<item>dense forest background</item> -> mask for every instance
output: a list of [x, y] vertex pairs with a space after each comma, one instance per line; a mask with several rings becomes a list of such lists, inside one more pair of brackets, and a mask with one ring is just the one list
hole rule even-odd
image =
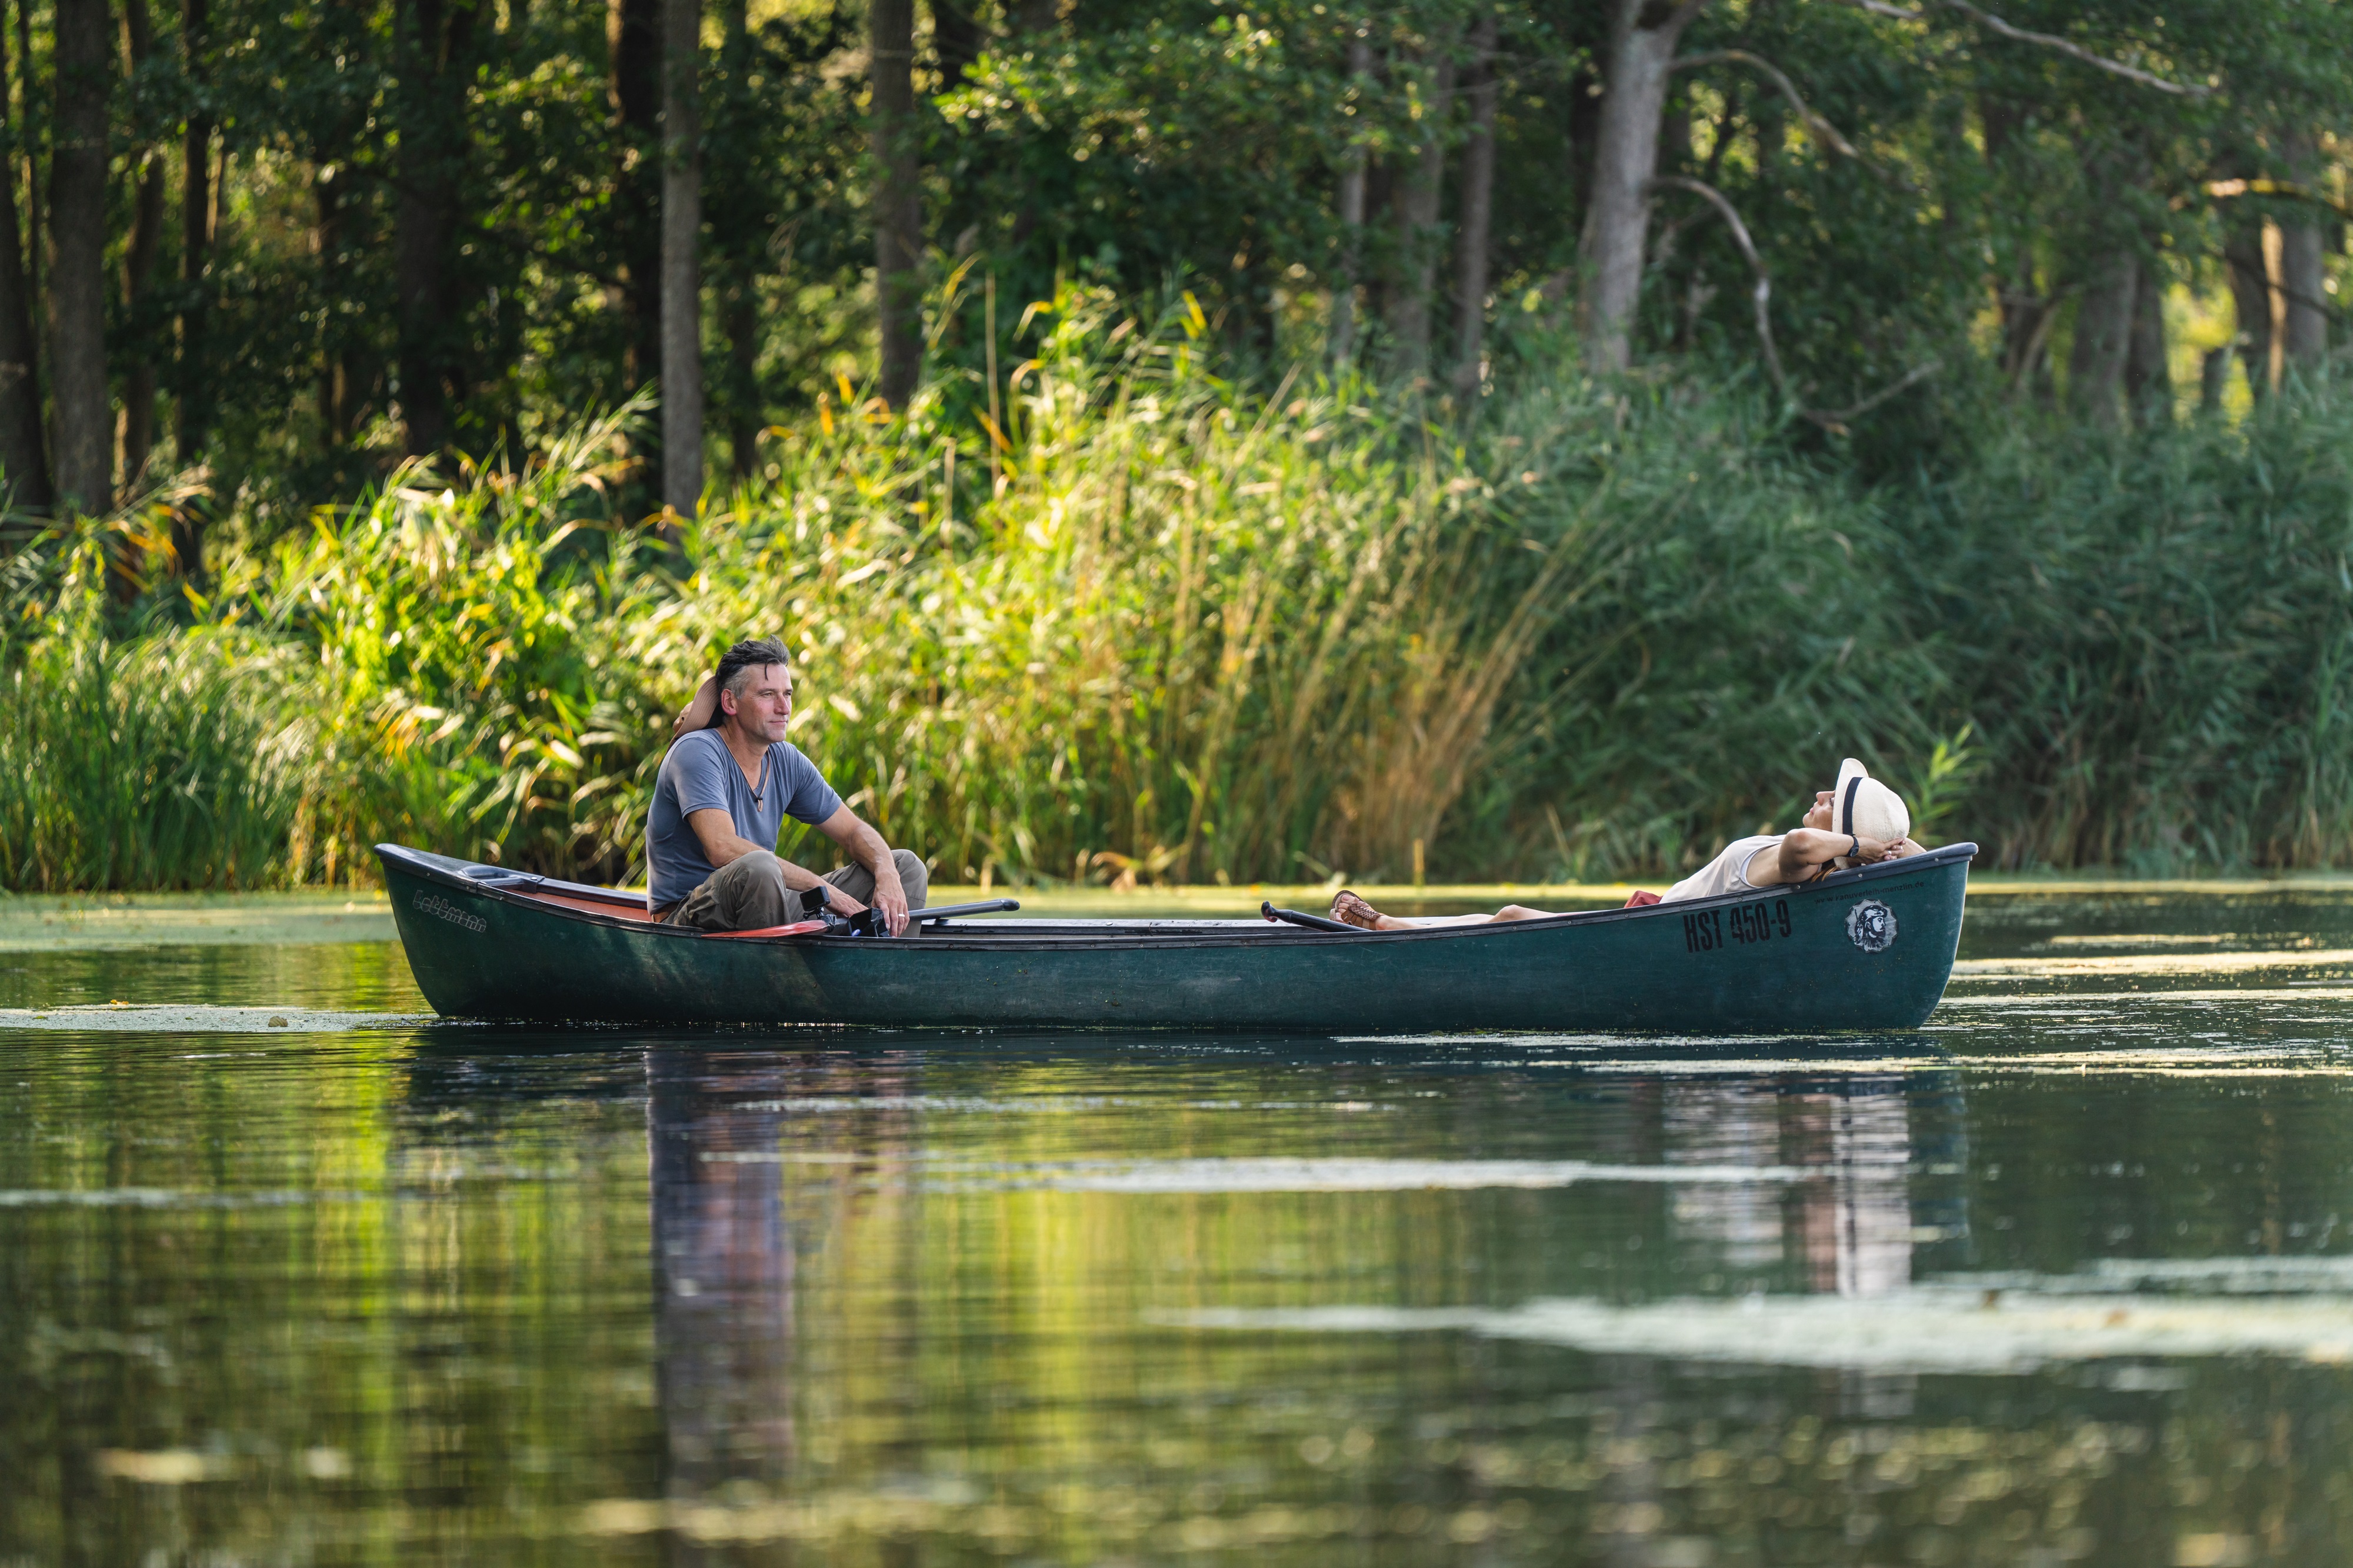
[[2353, 852], [2353, 752], [2335, 681], [2353, 594], [2341, 378], [2353, 8], [2287, 0], [2140, 5], [1860, 0], [1439, 0], [1370, 7], [1214, 0], [396, 0], [14, 1], [5, 13], [5, 182], [0, 182], [0, 459], [9, 490], [0, 660], [23, 718], [0, 748], [0, 886], [127, 885], [347, 878], [372, 833], [605, 876], [626, 874], [662, 718], [731, 631], [784, 622], [810, 667], [809, 739], [951, 874], [1124, 878], [1472, 872], [1529, 876], [1672, 868], [1782, 812], [1845, 750], [1863, 752], [2010, 864], [2332, 864]]

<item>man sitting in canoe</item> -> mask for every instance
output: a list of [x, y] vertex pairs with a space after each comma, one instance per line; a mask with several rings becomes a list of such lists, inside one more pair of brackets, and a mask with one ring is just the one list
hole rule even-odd
[[[927, 893], [927, 868], [910, 850], [891, 848], [877, 831], [849, 810], [812, 763], [785, 739], [792, 712], [793, 682], [786, 648], [771, 637], [732, 646], [674, 726], [674, 742], [661, 763], [648, 826], [649, 905], [656, 920], [712, 931], [757, 930], [794, 922], [827, 907], [845, 917], [873, 905], [897, 937]], [[853, 864], [820, 877], [774, 854], [782, 821], [786, 816], [818, 828], [848, 855]]]
[[[1849, 757], [1841, 764], [1834, 788], [1818, 792], [1799, 827], [1786, 834], [1738, 838], [1703, 868], [1672, 886], [1662, 898], [1638, 892], [1631, 903], [1672, 902], [1811, 881], [1837, 868], [1921, 854], [1923, 847], [1908, 838], [1908, 810], [1894, 790], [1869, 776], [1861, 762]], [[1413, 918], [1386, 916], [1352, 891], [1343, 891], [1333, 900], [1331, 918], [1362, 929], [1385, 931], [1526, 920], [1556, 913], [1511, 904], [1492, 914]]]

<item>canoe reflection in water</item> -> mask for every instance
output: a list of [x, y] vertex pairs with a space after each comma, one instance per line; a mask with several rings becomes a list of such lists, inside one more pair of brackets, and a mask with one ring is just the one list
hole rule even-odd
[[[1959, 1182], [1935, 1176], [1960, 1169], [1967, 1120], [1957, 1084], [1926, 1096], [1926, 1123], [1917, 1114], [1926, 1083], [1887, 1075], [1851, 1078], [1832, 1087], [1797, 1087], [1766, 1079], [1666, 1086], [1662, 1110], [1667, 1163], [1732, 1163], [1803, 1168], [1820, 1176], [1778, 1189], [1767, 1184], [1694, 1184], [1674, 1189], [1672, 1207], [1677, 1235], [1705, 1248], [1735, 1272], [1796, 1270], [1790, 1284], [1806, 1292], [1861, 1300], [1901, 1294], [1915, 1283], [1915, 1250], [1925, 1244], [1966, 1241], [1966, 1201]], [[1892, 1419], [1910, 1414], [1917, 1378], [1910, 1373], [1841, 1373], [1841, 1405], [1852, 1415]]]
[[[1765, 1079], [1665, 1086], [1661, 1110], [1667, 1163], [1726, 1163], [1802, 1168], [1820, 1175], [1790, 1185], [1694, 1183], [1673, 1189], [1675, 1231], [1737, 1273], [1795, 1264], [1802, 1289], [1853, 1299], [1889, 1295], [1913, 1284], [1915, 1246], [1924, 1239], [1957, 1237], [1957, 1195], [1940, 1202], [1935, 1183], [1920, 1193], [1915, 1178], [1924, 1159], [1935, 1169], [1957, 1168], [1947, 1152], [1924, 1148], [1912, 1101], [1923, 1086], [1891, 1075], [1852, 1078], [1833, 1088], [1797, 1088]], [[1956, 1104], [1954, 1116], [1931, 1116], [1927, 1142], [1959, 1140], [1965, 1124]]]
[[[794, 1089], [786, 1059], [763, 1053], [746, 1058], [694, 1049], [654, 1048], [647, 1052], [649, 1142], [659, 1394], [668, 1440], [667, 1497], [671, 1503], [755, 1500], [780, 1489], [796, 1454], [792, 1409], [794, 1252], [774, 1155], [779, 1142], [780, 1102]], [[757, 1163], [726, 1158], [742, 1152], [770, 1156]]]
[[1850, 1298], [1883, 1296], [1912, 1284], [1913, 1231], [1908, 1175], [1912, 1156], [1910, 1117], [1899, 1079], [1853, 1085], [1848, 1093], [1803, 1096], [1795, 1131], [1809, 1146], [1799, 1163], [1827, 1163], [1831, 1178], [1809, 1194], [1801, 1223], [1801, 1243], [1814, 1289]]

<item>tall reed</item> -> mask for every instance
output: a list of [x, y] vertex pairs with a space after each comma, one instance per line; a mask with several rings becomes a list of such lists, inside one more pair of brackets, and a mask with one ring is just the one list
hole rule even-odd
[[1953, 707], [1977, 718], [1993, 767], [1971, 804], [1978, 831], [2009, 865], [2107, 864], [2154, 870], [2236, 865], [2328, 867], [2353, 858], [2353, 400], [2325, 378], [2270, 401], [2241, 427], [2209, 421], [2119, 442], [2090, 435], [2002, 442], [1974, 468], [1905, 498], [1915, 547], [1895, 563], [1918, 623], [1937, 631]]
[[166, 627], [117, 638], [106, 626], [103, 552], [90, 541], [59, 562], [47, 625], [9, 647], [0, 678], [0, 886], [33, 890], [269, 886], [289, 879], [287, 850], [310, 728], [303, 701], [285, 702], [280, 694], [302, 682], [300, 649], [229, 626]]
[[1402, 879], [1421, 858], [1436, 876], [1671, 876], [1736, 835], [1786, 825], [1847, 753], [1863, 756], [1951, 837], [1977, 837], [2002, 864], [2321, 865], [2353, 859], [2353, 735], [2341, 710], [2353, 540], [2352, 410], [2326, 386], [2279, 401], [2241, 429], [2214, 423], [2130, 441], [2030, 431], [1997, 440], [1960, 472], [1871, 490], [1792, 447], [1770, 410], [1743, 390], [1528, 376], [1463, 427], [1434, 423], [1416, 397], [1343, 377], [1254, 391], [1222, 375], [1196, 309], [1141, 322], [1076, 289], [1030, 312], [1030, 346], [984, 421], [973, 388], [935, 385], [895, 416], [849, 400], [766, 442], [770, 478], [713, 497], [676, 552], [605, 505], [630, 410], [591, 422], [529, 462], [417, 467], [273, 546], [227, 552], [208, 597], [181, 602], [169, 580], [129, 619], [100, 590], [100, 533], [53, 534], [5, 563], [0, 660], [12, 720], [0, 741], [0, 879], [12, 887], [224, 885], [364, 878], [379, 838], [588, 878], [641, 873], [643, 820], [670, 719], [725, 642], [781, 631], [800, 666], [796, 739], [867, 816], [955, 879]]

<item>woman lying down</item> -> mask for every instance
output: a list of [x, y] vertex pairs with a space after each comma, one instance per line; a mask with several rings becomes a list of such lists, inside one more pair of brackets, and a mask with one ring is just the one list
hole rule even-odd
[[[1786, 834], [1742, 837], [1661, 898], [1637, 893], [1632, 902], [1673, 902], [1815, 880], [1834, 869], [1921, 853], [1923, 847], [1908, 838], [1908, 810], [1893, 789], [1870, 777], [1859, 760], [1842, 761], [1834, 788], [1819, 792], [1800, 827]], [[1333, 919], [1366, 930], [1391, 931], [1535, 919], [1556, 913], [1511, 904], [1492, 914], [1411, 918], [1385, 915], [1351, 890], [1336, 895], [1329, 911]]]

